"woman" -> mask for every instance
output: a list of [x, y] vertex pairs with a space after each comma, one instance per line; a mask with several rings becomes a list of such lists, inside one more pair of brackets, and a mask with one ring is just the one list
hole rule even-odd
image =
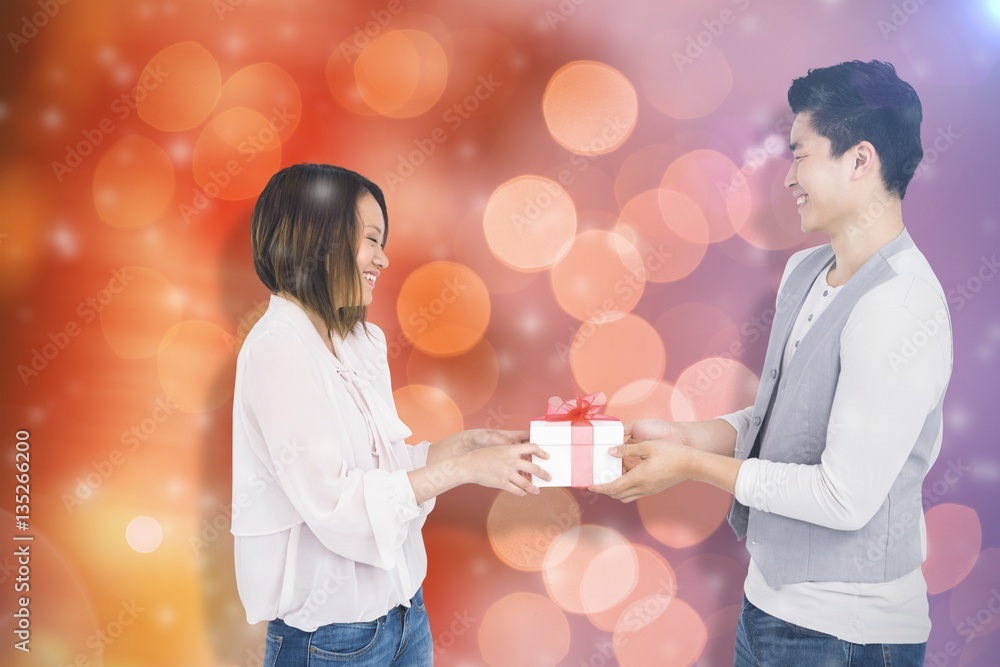
[[384, 250], [388, 225], [383, 194], [376, 185], [354, 172], [328, 165], [299, 164], [275, 173], [256, 202], [251, 221], [253, 260], [258, 277], [272, 293], [268, 309], [248, 335], [238, 357], [234, 406], [233, 527], [238, 590], [250, 623], [267, 620], [265, 667], [352, 662], [359, 665], [431, 665], [432, 643], [421, 587], [426, 571], [426, 556], [420, 530], [438, 495], [461, 484], [473, 483], [521, 494], [539, 492], [524, 474], [548, 475], [530, 461], [530, 455], [547, 457], [537, 446], [525, 442], [528, 432], [464, 431], [437, 442], [408, 446], [403, 439], [412, 434], [398, 418], [393, 401], [383, 332], [364, 320], [380, 272], [389, 265]]

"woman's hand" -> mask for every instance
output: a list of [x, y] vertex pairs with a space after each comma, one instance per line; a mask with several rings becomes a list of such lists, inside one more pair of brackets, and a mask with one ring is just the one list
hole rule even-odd
[[472, 429], [450, 435], [432, 444], [428, 450], [428, 463], [439, 461], [468, 453], [480, 449], [497, 446], [520, 444], [528, 441], [528, 430], [512, 431], [489, 429]]
[[646, 419], [629, 422], [624, 425], [626, 442], [638, 442], [654, 440], [669, 440], [680, 439], [680, 433], [673, 423], [663, 421], [654, 419]]
[[531, 483], [529, 475], [536, 475], [549, 482], [552, 476], [530, 460], [533, 455], [547, 460], [550, 456], [537, 445], [532, 443], [507, 444], [477, 448], [462, 455], [461, 462], [466, 469], [470, 481], [479, 485], [508, 491], [519, 496], [539, 493], [538, 487]]
[[465, 435], [468, 451], [496, 446], [526, 443], [529, 441], [529, 430], [520, 430], [516, 431], [491, 429], [474, 429], [465, 431], [461, 435]]

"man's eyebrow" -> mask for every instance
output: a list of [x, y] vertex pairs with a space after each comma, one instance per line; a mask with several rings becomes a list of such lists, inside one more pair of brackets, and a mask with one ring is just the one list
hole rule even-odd
[[800, 142], [794, 142], [790, 144], [790, 150], [793, 152], [797, 150], [801, 145]]

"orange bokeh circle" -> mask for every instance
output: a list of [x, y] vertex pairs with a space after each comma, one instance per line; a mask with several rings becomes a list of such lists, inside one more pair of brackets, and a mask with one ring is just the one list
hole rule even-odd
[[660, 553], [646, 546], [632, 544], [637, 560], [637, 577], [635, 587], [620, 601], [604, 610], [588, 613], [588, 617], [595, 626], [606, 631], [614, 631], [623, 613], [635, 603], [653, 595], [665, 605], [669, 604], [676, 592], [677, 584], [675, 575], [670, 565]]
[[551, 283], [556, 300], [567, 313], [580, 320], [603, 319], [633, 310], [641, 297], [645, 286], [645, 279], [642, 258], [634, 246], [624, 237], [616, 233], [599, 230], [590, 230], [578, 235], [567, 253], [551, 270]]
[[572, 373], [580, 388], [587, 392], [602, 391], [610, 397], [628, 384], [641, 380], [659, 380], [665, 366], [666, 356], [662, 342], [654, 328], [640, 317], [630, 314], [625, 314], [615, 320], [585, 321], [578, 330], [570, 347], [569, 358]]
[[685, 481], [668, 488], [658, 494], [642, 497], [637, 502], [640, 519], [647, 532], [659, 542], [673, 548], [687, 548], [700, 543], [710, 536], [722, 523], [728, 513], [732, 500], [731, 495], [709, 484], [692, 481]]
[[370, 108], [382, 115], [394, 118], [406, 118], [419, 115], [427, 111], [437, 102], [444, 90], [448, 79], [448, 59], [442, 47], [430, 34], [417, 30], [404, 29], [387, 31], [373, 40], [358, 56], [354, 64], [354, 72], [360, 97]]
[[741, 169], [746, 181], [737, 181], [738, 187], [744, 188], [749, 192], [751, 203], [749, 211], [743, 209], [738, 197], [730, 197], [731, 215], [737, 234], [749, 243], [764, 250], [781, 250], [795, 247], [804, 241], [796, 205], [790, 189], [784, 186], [784, 178], [791, 163], [784, 158], [773, 156], [762, 162], [751, 162]]
[[[753, 404], [756, 395], [759, 379], [748, 367], [731, 357], [721, 356], [703, 359], [690, 366], [680, 374], [675, 385], [676, 391], [682, 394], [692, 408], [697, 420], [707, 420], [742, 409]], [[684, 407], [678, 404], [680, 410]]]
[[105, 152], [97, 166], [93, 179], [93, 198], [98, 214], [106, 223], [119, 228], [132, 228], [144, 226], [154, 221], [167, 207], [174, 195], [175, 183], [175, 173], [173, 165], [164, 150], [151, 140], [140, 136], [131, 136], [116, 142]]
[[937, 594], [954, 588], [971, 572], [977, 560], [982, 543], [982, 529], [978, 515], [973, 508], [962, 505], [946, 503], [932, 507], [925, 515], [927, 542], [927, 558], [922, 566], [929, 594]]
[[138, 116], [154, 128], [166, 131], [180, 131], [192, 128], [204, 121], [215, 107], [221, 91], [221, 76], [219, 67], [213, 56], [201, 45], [191, 40], [172, 45], [160, 51], [152, 57], [139, 77], [136, 93], [136, 105]]
[[270, 178], [281, 166], [281, 144], [277, 127], [270, 120], [251, 108], [235, 107], [219, 114], [203, 128], [195, 144], [192, 157], [192, 167], [195, 179], [209, 199], [217, 198], [232, 201], [258, 197]]
[[673, 161], [664, 173], [661, 182], [661, 188], [682, 193], [691, 198], [705, 215], [709, 232], [708, 241], [714, 243], [730, 238], [735, 232], [736, 227], [741, 226], [750, 213], [751, 201], [749, 190], [745, 187], [739, 187], [743, 175], [733, 161], [719, 152], [706, 149], [699, 149], [684, 154]]
[[736, 630], [742, 609], [742, 605], [729, 605], [715, 612], [706, 618], [705, 622], [709, 639], [720, 638], [727, 638], [731, 640], [735, 639]]
[[678, 394], [672, 384], [658, 380], [650, 379], [641, 379], [623, 386], [609, 398], [606, 412], [619, 418], [624, 422], [645, 419], [657, 419], [669, 422], [694, 420], [695, 416], [694, 410], [683, 394]]
[[181, 294], [171, 282], [159, 272], [141, 266], [125, 266], [119, 272], [128, 279], [122, 290], [100, 310], [99, 316], [102, 332], [111, 349], [121, 358], [134, 359], [152, 356], [158, 352], [161, 341], [168, 330], [181, 321], [182, 311]]
[[638, 104], [636, 92], [629, 79], [607, 64], [591, 61], [578, 61], [567, 64], [553, 74], [543, 95], [542, 104], [545, 121], [551, 135], [561, 145], [569, 150], [582, 155], [601, 155], [613, 151], [627, 140], [634, 128], [637, 120]]
[[508, 294], [522, 290], [540, 278], [540, 272], [527, 272], [515, 269], [499, 259], [487, 240], [483, 223], [483, 214], [486, 202], [465, 216], [461, 217], [454, 231], [450, 249], [454, 257], [460, 257], [467, 266], [475, 266], [477, 273], [487, 285], [492, 294]]
[[699, 266], [706, 253], [709, 237], [707, 222], [698, 205], [691, 199], [682, 193], [661, 189], [645, 191], [631, 199], [622, 209], [615, 230], [633, 243], [642, 256], [646, 279], [655, 282], [672, 282], [686, 277]]
[[250, 108], [268, 119], [282, 143], [292, 135], [301, 120], [302, 106], [300, 91], [294, 79], [284, 69], [273, 63], [265, 62], [247, 66], [233, 74], [223, 85], [216, 111], [221, 112], [238, 107]]
[[559, 488], [543, 488], [538, 496], [518, 496], [504, 492], [499, 493], [491, 506], [487, 520], [487, 534], [494, 552], [505, 563], [514, 569], [526, 571], [540, 571], [543, 566], [544, 557], [552, 542], [566, 530], [579, 527], [581, 520], [580, 506], [568, 490]]
[[[744, 583], [746, 578], [747, 566], [726, 555], [699, 550], [695, 555], [675, 565], [674, 570], [677, 578], [679, 590], [678, 595], [694, 608], [700, 615], [707, 618], [722, 608], [742, 602]], [[723, 530], [728, 533], [728, 525]]]
[[368, 106], [362, 97], [358, 87], [354, 72], [354, 64], [360, 51], [358, 47], [354, 45], [354, 36], [348, 36], [333, 51], [327, 61], [325, 71], [327, 86], [334, 99], [346, 109], [360, 116], [374, 116], [378, 114]]
[[433, 357], [416, 350], [412, 351], [407, 362], [407, 377], [410, 383], [428, 385], [438, 388], [452, 398], [459, 407], [464, 416], [473, 413], [485, 406], [493, 395], [498, 383], [499, 375], [499, 363], [492, 345], [486, 339], [482, 339], [473, 347], [463, 354], [451, 357]]
[[556, 667], [568, 653], [570, 646], [570, 627], [564, 613], [547, 598], [533, 593], [517, 592], [501, 598], [488, 609], [481, 622], [478, 635], [482, 659], [491, 667]]
[[235, 372], [235, 364], [237, 339], [217, 325], [210, 322], [187, 320], [172, 327], [167, 331], [160, 345], [157, 361], [157, 367], [160, 383], [168, 399], [184, 412], [194, 413], [210, 411], [220, 406], [233, 396], [233, 384], [224, 380]]
[[493, 253], [507, 265], [522, 271], [535, 271], [548, 268], [564, 256], [575, 236], [577, 225], [576, 209], [571, 198], [557, 183], [543, 177], [526, 175], [510, 180], [498, 187], [490, 197], [483, 215], [483, 225], [487, 241]]
[[453, 356], [465, 353], [480, 341], [489, 322], [491, 309], [489, 293], [484, 283], [472, 269], [454, 262], [438, 261], [422, 266], [408, 276], [401, 287], [397, 303], [397, 315], [403, 331], [418, 349], [433, 356]]
[[727, 59], [719, 48], [703, 48], [697, 58], [691, 58], [673, 46], [684, 41], [682, 37], [676, 41], [661, 35], [657, 40], [652, 39], [642, 55], [640, 80], [643, 92], [652, 105], [661, 112], [673, 118], [685, 120], [703, 117], [715, 111], [724, 101], [732, 88], [733, 76]]
[[393, 392], [393, 396], [399, 418], [409, 427], [413, 434], [408, 440], [414, 444], [423, 441], [435, 442], [451, 434], [464, 430], [464, 423], [461, 411], [450, 397], [439, 389], [424, 385], [410, 384]]
[[[550, 598], [564, 610], [582, 614], [603, 611], [619, 603], [634, 589], [638, 576], [638, 562], [633, 546], [614, 530], [600, 526], [584, 524], [564, 531], [553, 539], [543, 559], [543, 579]], [[607, 572], [615, 572], [615, 577], [608, 577]]]
[[623, 612], [614, 633], [613, 641], [615, 656], [622, 667], [645, 667], [649, 665], [669, 665], [673, 667], [686, 667], [693, 664], [701, 654], [707, 642], [707, 629], [700, 615], [683, 600], [675, 598], [668, 600], [654, 595], [638, 600]]
[[644, 192], [658, 187], [667, 168], [683, 151], [674, 146], [666, 144], [648, 144], [636, 150], [625, 158], [618, 170], [614, 185], [616, 201], [621, 208], [632, 198]]

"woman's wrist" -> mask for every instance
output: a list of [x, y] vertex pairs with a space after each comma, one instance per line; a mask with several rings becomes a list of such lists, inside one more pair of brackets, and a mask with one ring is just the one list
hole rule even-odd
[[459, 433], [450, 435], [440, 440], [430, 444], [428, 450], [428, 463], [443, 461], [467, 453], [472, 450], [470, 437], [467, 430]]
[[473, 481], [469, 469], [469, 463], [457, 457], [451, 457], [433, 462], [429, 460], [427, 465], [412, 471], [408, 474], [418, 504], [422, 504], [427, 500], [456, 487]]

